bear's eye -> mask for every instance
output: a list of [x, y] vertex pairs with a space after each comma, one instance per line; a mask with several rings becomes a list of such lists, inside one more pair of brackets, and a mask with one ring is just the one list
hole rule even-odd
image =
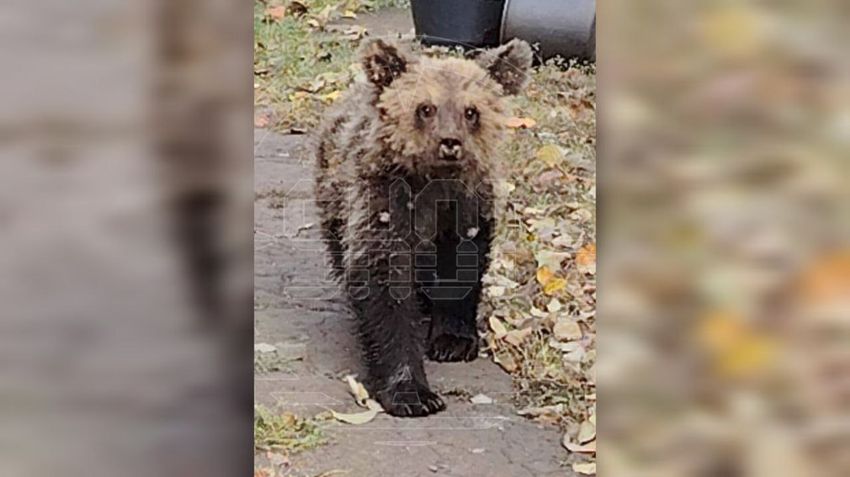
[[424, 103], [419, 105], [417, 109], [417, 113], [418, 117], [424, 119], [432, 117], [436, 112], [436, 108], [430, 104]]
[[476, 122], [479, 118], [479, 114], [478, 110], [474, 107], [467, 107], [465, 110], [464, 115], [466, 120], [472, 123]]

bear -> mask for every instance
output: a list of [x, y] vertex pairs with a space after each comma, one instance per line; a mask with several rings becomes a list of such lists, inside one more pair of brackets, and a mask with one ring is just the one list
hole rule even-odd
[[318, 130], [314, 147], [316, 195], [323, 237], [331, 258], [332, 274], [342, 285], [356, 317], [358, 336], [366, 371], [365, 386], [389, 415], [405, 417], [423, 416], [444, 410], [445, 402], [430, 389], [422, 363], [425, 357], [435, 361], [472, 361], [479, 354], [477, 310], [497, 219], [495, 185], [501, 172], [499, 154], [509, 112], [508, 96], [517, 95], [527, 82], [533, 57], [529, 44], [518, 39], [468, 58], [437, 58], [414, 54], [396, 43], [374, 38], [363, 45], [359, 57], [364, 73], [326, 113]]

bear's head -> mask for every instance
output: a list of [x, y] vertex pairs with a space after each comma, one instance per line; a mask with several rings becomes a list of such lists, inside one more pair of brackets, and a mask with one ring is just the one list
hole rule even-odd
[[361, 60], [370, 87], [374, 89], [374, 105], [378, 114], [382, 139], [397, 156], [394, 161], [420, 172], [450, 171], [485, 167], [496, 154], [504, 132], [507, 111], [506, 96], [515, 95], [524, 87], [532, 61], [532, 51], [527, 43], [516, 39], [497, 48], [485, 51], [474, 59], [436, 58], [414, 55], [395, 45], [376, 39], [366, 44], [362, 50]]

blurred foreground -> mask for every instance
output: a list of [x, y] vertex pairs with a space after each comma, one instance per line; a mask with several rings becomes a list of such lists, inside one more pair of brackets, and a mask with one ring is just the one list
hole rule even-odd
[[250, 7], [232, 1], [78, 2], [17, 0], [0, 5], [2, 76], [0, 80], [0, 231], [0, 304], [0, 476], [249, 476], [251, 466], [251, 164]]
[[837, 1], [751, 2], [702, 1], [602, 2], [599, 19], [600, 153], [599, 385], [600, 476], [850, 476], [850, 227], [850, 58], [847, 54], [849, 4]]

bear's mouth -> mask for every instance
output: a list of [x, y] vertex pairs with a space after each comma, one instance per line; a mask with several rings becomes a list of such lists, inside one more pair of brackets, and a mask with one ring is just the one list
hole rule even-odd
[[458, 143], [451, 145], [441, 144], [438, 149], [437, 154], [438, 158], [442, 161], [451, 163], [460, 161], [463, 154], [463, 150], [461, 145]]

